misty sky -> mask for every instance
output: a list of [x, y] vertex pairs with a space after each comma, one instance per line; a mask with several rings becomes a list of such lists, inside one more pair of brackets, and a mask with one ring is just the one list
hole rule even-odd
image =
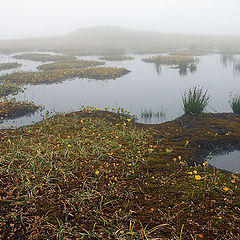
[[101, 25], [119, 26], [127, 28], [143, 30], [152, 30], [161, 32], [184, 33], [219, 34], [236, 34], [240, 35], [240, 0], [0, 0], [0, 39], [20, 38], [50, 35], [63, 34], [73, 31], [77, 28], [82, 27], [89, 27]]

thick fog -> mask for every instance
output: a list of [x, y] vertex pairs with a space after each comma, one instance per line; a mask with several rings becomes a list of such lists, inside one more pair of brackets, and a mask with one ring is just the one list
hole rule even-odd
[[122, 26], [120, 27], [143, 30], [150, 30], [169, 33], [225, 34], [232, 34], [230, 35], [240, 34], [240, 0], [0, 0], [0, 39], [21, 38], [64, 34], [73, 31], [77, 28], [82, 27], [89, 27], [99, 25]]

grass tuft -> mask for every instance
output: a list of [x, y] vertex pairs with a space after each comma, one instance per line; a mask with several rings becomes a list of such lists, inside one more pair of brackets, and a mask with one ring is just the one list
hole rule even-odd
[[238, 94], [234, 94], [236, 95], [230, 95], [229, 102], [230, 105], [234, 113], [238, 113], [239, 115], [240, 111], [240, 95]]
[[203, 112], [209, 103], [210, 97], [207, 93], [207, 89], [204, 93], [203, 88], [197, 87], [195, 86], [186, 91], [185, 92], [183, 96], [182, 95], [183, 108], [186, 115], [197, 115]]

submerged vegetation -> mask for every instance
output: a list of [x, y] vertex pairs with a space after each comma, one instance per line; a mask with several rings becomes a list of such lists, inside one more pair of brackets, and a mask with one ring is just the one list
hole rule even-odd
[[63, 69], [58, 69], [45, 71], [35, 72], [17, 72], [5, 75], [0, 77], [0, 81], [7, 82], [17, 83], [34, 84], [49, 83], [47, 84], [53, 83], [60, 82], [67, 79], [76, 78], [84, 78], [102, 80], [111, 79], [115, 79], [124, 75], [131, 72], [124, 68], [108, 67], [100, 67], [98, 68], [85, 68]]
[[112, 56], [104, 56], [99, 58], [100, 60], [113, 61], [119, 61], [132, 60], [135, 58], [130, 56], [118, 55], [119, 56], [115, 55], [114, 55]]
[[19, 86], [15, 84], [6, 84], [2, 83], [4, 84], [0, 84], [0, 97], [6, 96], [10, 94], [14, 95], [21, 91], [23, 92], [23, 89]]
[[193, 163], [199, 161], [199, 156], [209, 148], [222, 143], [239, 143], [240, 137], [239, 123], [240, 119], [230, 115], [216, 115], [204, 114], [200, 116], [185, 116], [179, 119], [161, 124], [149, 126], [133, 123], [131, 119], [111, 113], [85, 108], [82, 112], [60, 115], [31, 126], [13, 130], [0, 130], [1, 172], [0, 211], [1, 221], [0, 236], [3, 240], [9, 238], [16, 239], [26, 238], [37, 239], [179, 239], [179, 235], [183, 239], [239, 239], [240, 235], [239, 228], [239, 203], [240, 199], [239, 176], [210, 168], [206, 162], [193, 167]]
[[229, 102], [230, 105], [234, 113], [240, 114], [240, 95], [238, 94], [234, 94], [236, 95], [230, 95]]
[[183, 96], [182, 95], [183, 108], [186, 115], [197, 115], [203, 112], [206, 108], [209, 102], [210, 98], [210, 97], [207, 93], [207, 89], [204, 93], [203, 88], [197, 87], [193, 87], [186, 91], [185, 92]]
[[2, 120], [20, 117], [26, 115], [26, 114], [35, 112], [35, 111], [40, 107], [35, 105], [31, 102], [25, 101], [16, 101], [15, 99], [11, 99], [9, 100], [5, 98], [0, 103], [0, 119]]
[[37, 67], [40, 70], [48, 70], [65, 69], [75, 69], [80, 68], [93, 67], [103, 65], [105, 65], [105, 62], [101, 61], [85, 60], [77, 60], [75, 61], [61, 62], [45, 64], [41, 65]]
[[72, 61], [76, 60], [76, 57], [72, 56], [64, 55], [53, 55], [49, 54], [33, 53], [28, 53], [24, 54], [17, 55], [11, 56], [16, 59], [23, 59], [35, 61], [40, 61], [44, 62], [53, 61]]
[[0, 71], [5, 70], [7, 70], [20, 67], [23, 65], [21, 64], [16, 62], [10, 63], [11, 62], [7, 63], [0, 63]]

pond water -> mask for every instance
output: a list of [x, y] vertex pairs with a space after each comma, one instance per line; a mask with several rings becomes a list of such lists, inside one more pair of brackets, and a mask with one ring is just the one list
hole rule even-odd
[[240, 151], [238, 150], [231, 152], [220, 155], [213, 156], [208, 158], [208, 160], [207, 160], [209, 164], [217, 168], [227, 170], [234, 173], [240, 173]]
[[[153, 64], [144, 62], [140, 59], [151, 55], [130, 55], [135, 58], [134, 60], [118, 62], [110, 62], [106, 61], [106, 66], [124, 67], [132, 72], [118, 79], [104, 81], [81, 79], [67, 80], [60, 84], [42, 85], [26, 85], [24, 93], [20, 93], [14, 97], [18, 100], [28, 100], [45, 107], [44, 111], [39, 111], [34, 114], [0, 123], [0, 128], [4, 128], [16, 124], [18, 127], [42, 120], [43, 116], [48, 112], [52, 115], [59, 113], [75, 111], [79, 110], [82, 105], [87, 106], [92, 106], [101, 108], [112, 107], [116, 108], [121, 107], [132, 114], [137, 116], [138, 122], [147, 123], [159, 123], [164, 121], [171, 120], [183, 114], [181, 97], [185, 90], [193, 86], [201, 86], [208, 90], [208, 92], [211, 96], [210, 105], [207, 110], [210, 112], [231, 112], [228, 100], [230, 92], [235, 93], [240, 89], [240, 79], [239, 68], [235, 68], [238, 58], [224, 57], [218, 54], [215, 54], [201, 57], [196, 71], [182, 70], [171, 68], [167, 66], [157, 66]], [[21, 68], [5, 71], [1, 71], [0, 75], [19, 70], [36, 71], [37, 66], [44, 63], [40, 62], [14, 59], [6, 55], [0, 55], [0, 62], [18, 62], [23, 64]], [[97, 60], [99, 56], [91, 57], [79, 57], [79, 59], [86, 59]], [[151, 117], [146, 117], [146, 112], [152, 112]]]

